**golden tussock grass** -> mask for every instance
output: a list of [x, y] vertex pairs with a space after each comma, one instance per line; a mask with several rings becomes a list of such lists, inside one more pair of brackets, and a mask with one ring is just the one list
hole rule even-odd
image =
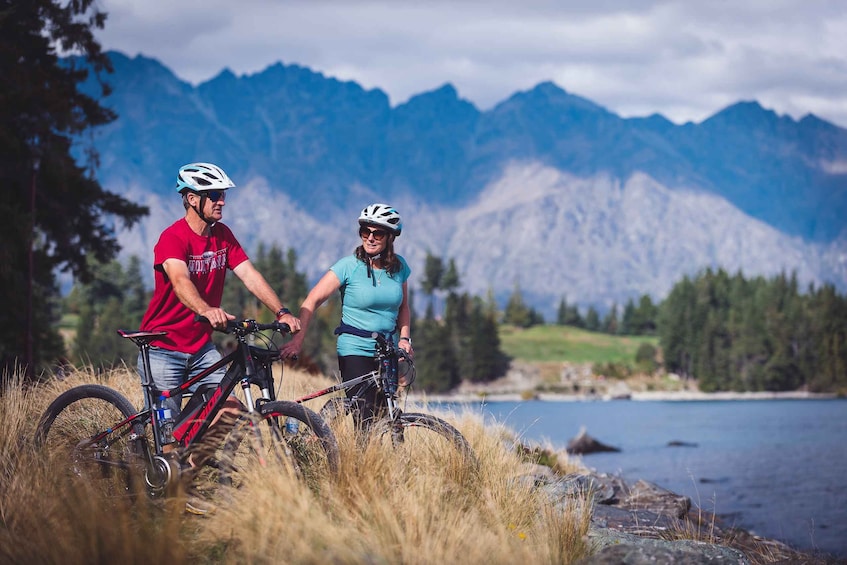
[[[59, 393], [77, 384], [99, 382], [120, 391], [136, 406], [142, 404], [136, 375], [125, 368], [99, 377], [84, 370], [62, 381], [22, 388], [19, 376], [9, 379], [0, 396], [0, 563], [190, 563], [390, 563], [419, 564], [453, 562], [472, 563], [569, 563], [589, 554], [586, 538], [590, 517], [590, 501], [586, 496], [553, 501], [527, 477], [527, 463], [517, 453], [513, 433], [496, 425], [484, 425], [476, 414], [445, 412], [436, 414], [459, 429], [473, 447], [479, 462], [478, 469], [465, 464], [446, 443], [424, 453], [410, 453], [374, 442], [361, 446], [349, 425], [336, 428], [340, 452], [340, 473], [335, 477], [323, 476], [306, 484], [282, 464], [247, 468], [244, 486], [221, 493], [216, 513], [202, 517], [185, 514], [181, 498], [106, 497], [91, 483], [67, 474], [55, 456], [34, 450], [32, 440], [40, 414]], [[279, 398], [288, 398], [332, 384], [331, 379], [317, 378], [287, 370]], [[558, 465], [566, 471], [571, 465], [563, 458]], [[318, 411], [322, 401], [317, 400], [309, 407]]]

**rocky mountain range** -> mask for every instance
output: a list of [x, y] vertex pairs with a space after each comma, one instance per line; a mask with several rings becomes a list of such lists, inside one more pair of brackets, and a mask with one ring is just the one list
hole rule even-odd
[[659, 300], [682, 277], [712, 266], [764, 277], [795, 270], [801, 283], [831, 283], [847, 291], [847, 131], [811, 115], [796, 121], [750, 101], [733, 104], [700, 123], [675, 124], [659, 115], [626, 119], [548, 82], [514, 95], [488, 111], [481, 111], [447, 85], [392, 108], [385, 92], [334, 79], [300, 66], [279, 63], [253, 75], [238, 76], [227, 70], [197, 86], [186, 83], [154, 59], [111, 52], [115, 72], [106, 77], [114, 92], [102, 101], [120, 116], [92, 137], [101, 159], [97, 177], [108, 190], [129, 195], [151, 206], [151, 215], [142, 225], [119, 235], [125, 251], [149, 260], [158, 231], [183, 213], [173, 188], [176, 169], [188, 161], [212, 161], [222, 166], [238, 184], [228, 200], [224, 218], [250, 250], [260, 241], [297, 250], [300, 268], [314, 279], [357, 244], [355, 217], [364, 205], [377, 200], [394, 204], [404, 216], [404, 231], [396, 246], [420, 275], [427, 251], [457, 261], [463, 290], [482, 295], [492, 290], [501, 301], [518, 286], [529, 303], [550, 317], [561, 298], [601, 309], [647, 293]]

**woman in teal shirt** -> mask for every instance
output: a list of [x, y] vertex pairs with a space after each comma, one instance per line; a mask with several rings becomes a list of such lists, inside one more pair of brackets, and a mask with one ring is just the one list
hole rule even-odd
[[[342, 319], [338, 330], [337, 349], [339, 367], [343, 381], [348, 381], [378, 368], [374, 356], [376, 346], [374, 338], [359, 337], [348, 331], [378, 332], [388, 337], [411, 356], [413, 352], [410, 331], [410, 313], [407, 282], [411, 272], [404, 258], [395, 253], [394, 241], [402, 232], [402, 221], [398, 212], [387, 204], [375, 203], [363, 209], [358, 219], [361, 243], [352, 254], [337, 261], [312, 289], [301, 306], [299, 317], [302, 330], [281, 348], [283, 358], [290, 358], [299, 354], [310, 321], [316, 309], [336, 291], [340, 291], [342, 300]], [[376, 390], [372, 389], [362, 399], [360, 425], [367, 428], [375, 415]], [[357, 387], [347, 390], [348, 397], [361, 394]]]

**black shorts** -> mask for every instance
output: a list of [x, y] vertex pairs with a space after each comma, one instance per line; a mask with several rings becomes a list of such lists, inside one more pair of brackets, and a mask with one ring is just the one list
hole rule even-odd
[[[359, 410], [361, 419], [366, 422], [372, 420], [377, 417], [378, 396], [381, 392], [374, 386], [367, 388], [366, 382], [346, 390], [347, 398], [360, 397]], [[378, 361], [372, 357], [364, 356], [338, 356], [338, 363], [341, 374], [342, 381], [348, 381], [378, 369]]]

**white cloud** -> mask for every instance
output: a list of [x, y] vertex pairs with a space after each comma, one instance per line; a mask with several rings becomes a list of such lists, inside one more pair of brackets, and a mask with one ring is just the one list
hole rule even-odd
[[343, 1], [219, 0], [100, 0], [99, 5], [110, 14], [104, 31], [98, 33], [104, 48], [155, 57], [186, 81], [203, 82], [227, 67], [239, 74], [256, 73], [277, 62], [301, 64], [321, 73], [386, 91], [394, 105], [447, 82], [482, 109], [488, 109], [515, 93], [549, 79], [624, 116], [660, 113], [677, 122], [698, 121], [739, 100], [757, 100], [765, 106], [797, 118], [811, 112], [847, 128], [847, 14], [840, 3], [823, 0], [760, 0], [683, 2], [606, 0], [582, 1], [438, 0], [425, 2], [406, 0]]

